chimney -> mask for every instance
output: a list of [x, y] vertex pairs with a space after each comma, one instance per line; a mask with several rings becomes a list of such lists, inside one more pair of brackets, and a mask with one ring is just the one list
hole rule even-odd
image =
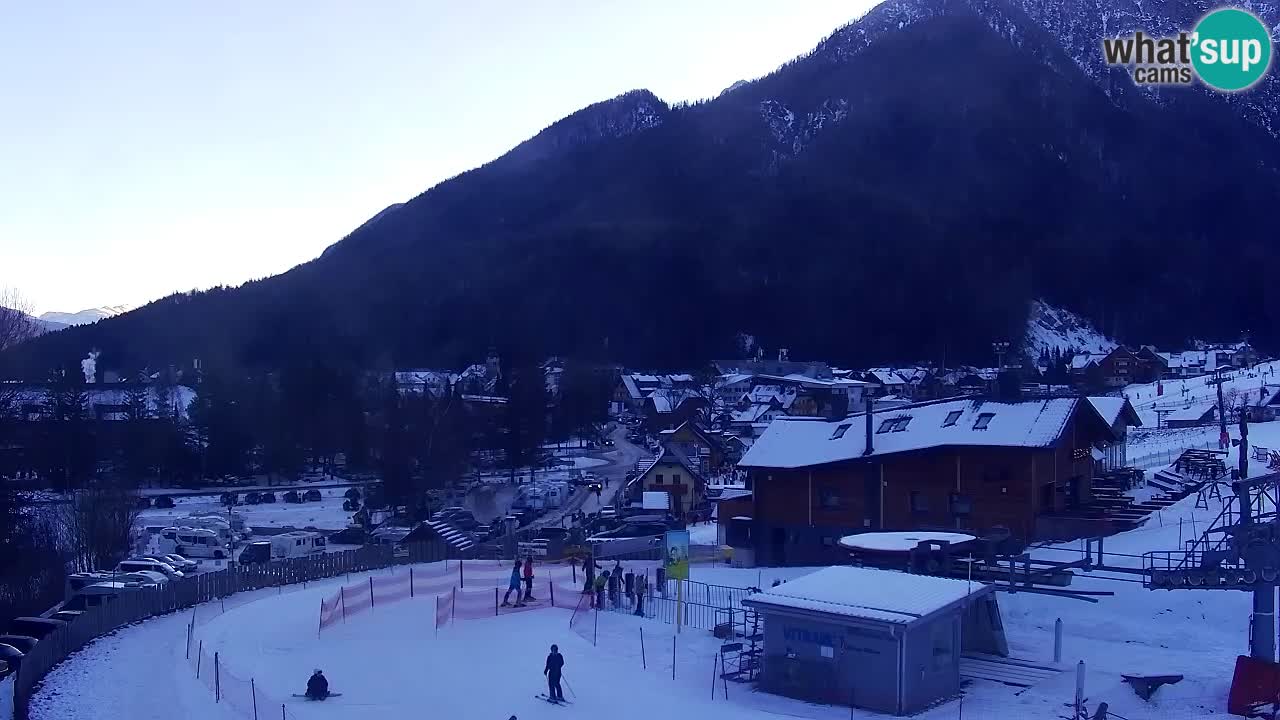
[[873, 454], [873, 400], [870, 395], [865, 395], [865, 416], [866, 420], [865, 425], [866, 440], [863, 455], [866, 456]]

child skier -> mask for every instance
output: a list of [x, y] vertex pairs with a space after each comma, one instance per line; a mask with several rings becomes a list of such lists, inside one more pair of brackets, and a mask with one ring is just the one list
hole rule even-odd
[[512, 592], [516, 592], [516, 607], [523, 607], [520, 588], [521, 582], [521, 562], [516, 558], [510, 576], [509, 587], [504, 596], [501, 606], [506, 607], [510, 605], [509, 599]]

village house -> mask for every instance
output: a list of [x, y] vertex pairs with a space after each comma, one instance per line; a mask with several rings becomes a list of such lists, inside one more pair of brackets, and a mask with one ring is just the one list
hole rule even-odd
[[631, 492], [633, 499], [637, 499], [640, 492], [662, 492], [668, 494], [670, 512], [677, 517], [696, 509], [704, 503], [707, 484], [697, 466], [697, 462], [692, 460], [675, 446], [664, 446], [658, 456], [629, 487], [639, 489]]
[[639, 412], [645, 407], [645, 401], [657, 391], [689, 390], [695, 387], [694, 377], [688, 374], [661, 374], [629, 373], [619, 375], [613, 395], [610, 409], [615, 414], [626, 412]]
[[861, 414], [835, 421], [778, 418], [738, 463], [749, 472], [749, 485], [753, 493], [750, 534], [755, 563], [765, 565], [839, 563], [846, 556], [836, 545], [841, 536], [864, 531], [952, 528], [981, 533], [1002, 527], [1029, 541], [1038, 538], [1040, 518], [1086, 505], [1092, 501], [1091, 480], [1095, 465], [1093, 451], [1117, 440], [1112, 427], [1085, 398], [1067, 398], [1001, 402], [968, 397], [918, 404], [883, 413]]
[[1247, 408], [1249, 422], [1267, 422], [1280, 420], [1280, 385], [1264, 385], [1259, 391], [1257, 400], [1249, 401]]
[[1094, 458], [1098, 462], [1098, 470], [1112, 470], [1127, 467], [1127, 435], [1128, 427], [1140, 427], [1143, 423], [1128, 399], [1124, 397], [1095, 397], [1087, 398], [1101, 418], [1111, 427], [1113, 439], [1102, 443], [1102, 447], [1094, 449]]
[[658, 434], [658, 441], [664, 447], [670, 447], [680, 452], [682, 456], [690, 461], [704, 476], [720, 469], [725, 461], [725, 452], [720, 440], [713, 437], [693, 422], [685, 421], [675, 428], [662, 431]]
[[646, 425], [652, 430], [658, 431], [677, 427], [681, 424], [697, 418], [705, 412], [709, 405], [708, 401], [692, 388], [682, 387], [664, 387], [656, 390], [646, 397], [641, 407], [641, 412], [645, 418]]
[[731, 360], [717, 361], [712, 364], [721, 375], [738, 374], [783, 376], [798, 375], [814, 379], [831, 379], [833, 375], [832, 369], [826, 362], [812, 361], [793, 361], [789, 359], [789, 350], [779, 348], [776, 360], [768, 360], [764, 358], [763, 350], [757, 353], [756, 358], [751, 360]]
[[1165, 427], [1172, 428], [1185, 428], [1209, 425], [1217, 420], [1217, 410], [1216, 405], [1209, 403], [1198, 403], [1167, 413], [1163, 419]]

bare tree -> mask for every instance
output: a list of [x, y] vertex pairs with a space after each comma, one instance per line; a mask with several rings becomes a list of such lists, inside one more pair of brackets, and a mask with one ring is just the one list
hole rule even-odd
[[139, 513], [136, 490], [122, 484], [101, 484], [75, 493], [63, 508], [61, 527], [63, 542], [70, 552], [75, 570], [90, 571], [110, 568], [130, 551], [134, 529]]
[[[40, 333], [38, 324], [31, 314], [31, 306], [19, 292], [13, 289], [0, 287], [0, 352], [16, 345]], [[17, 384], [0, 383], [0, 419], [12, 411], [18, 392]]]
[[39, 334], [39, 325], [31, 314], [32, 310], [30, 303], [15, 289], [0, 287], [0, 352]]

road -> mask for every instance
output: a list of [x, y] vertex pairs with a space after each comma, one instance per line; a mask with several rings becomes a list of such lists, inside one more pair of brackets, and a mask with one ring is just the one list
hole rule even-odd
[[607, 483], [599, 498], [593, 493], [586, 493], [578, 509], [588, 514], [593, 514], [605, 505], [617, 505], [616, 499], [625, 486], [625, 476], [627, 472], [634, 470], [637, 462], [643, 458], [651, 457], [651, 453], [645, 448], [632, 444], [626, 440], [627, 429], [620, 424], [610, 436], [615, 443], [610, 465], [592, 469], [596, 476]]

